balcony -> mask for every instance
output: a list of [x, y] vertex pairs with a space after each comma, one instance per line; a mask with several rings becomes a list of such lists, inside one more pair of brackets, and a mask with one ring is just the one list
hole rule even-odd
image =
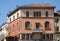
[[43, 32], [43, 29], [33, 29], [33, 32]]

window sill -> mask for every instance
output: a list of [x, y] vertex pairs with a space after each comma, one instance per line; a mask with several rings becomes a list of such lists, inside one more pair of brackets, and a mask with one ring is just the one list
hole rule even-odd
[[45, 28], [45, 30], [51, 30], [51, 28]]
[[31, 28], [24, 28], [27, 30], [31, 30]]

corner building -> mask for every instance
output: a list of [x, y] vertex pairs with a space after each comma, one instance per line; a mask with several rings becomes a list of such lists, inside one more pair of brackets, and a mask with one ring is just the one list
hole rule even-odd
[[55, 36], [54, 38], [55, 33], [54, 28], [54, 18], [53, 20], [54, 16], [54, 9], [55, 7], [50, 4], [31, 4], [27, 5], [21, 6], [17, 8], [11, 12], [7, 15], [9, 24], [8, 31], [8, 36], [7, 41], [55, 41]]
[[58, 11], [54, 13], [55, 25], [55, 29], [56, 37], [56, 41], [60, 41], [60, 11]]

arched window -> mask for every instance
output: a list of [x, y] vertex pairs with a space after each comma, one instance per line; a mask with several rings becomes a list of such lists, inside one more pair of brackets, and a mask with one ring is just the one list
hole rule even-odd
[[49, 28], [49, 21], [46, 21], [45, 24], [45, 28]]
[[25, 27], [28, 28], [30, 27], [30, 22], [28, 21], [25, 22]]
[[48, 17], [48, 12], [46, 10], [46, 17]]

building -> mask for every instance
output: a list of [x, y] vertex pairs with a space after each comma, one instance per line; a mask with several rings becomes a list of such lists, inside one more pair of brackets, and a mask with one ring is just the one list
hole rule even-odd
[[56, 41], [60, 41], [60, 11], [58, 11], [54, 13], [55, 24], [55, 28], [56, 36]]
[[6, 41], [6, 38], [8, 34], [7, 30], [8, 24], [9, 23], [4, 22], [6, 23], [3, 23], [0, 27], [0, 41]]
[[31, 4], [27, 5], [18, 7], [7, 15], [8, 19], [8, 24], [9, 22], [8, 29], [8, 36], [7, 41], [55, 41], [55, 37], [53, 36], [55, 36], [54, 23], [54, 10], [55, 6], [53, 6], [50, 4]]

